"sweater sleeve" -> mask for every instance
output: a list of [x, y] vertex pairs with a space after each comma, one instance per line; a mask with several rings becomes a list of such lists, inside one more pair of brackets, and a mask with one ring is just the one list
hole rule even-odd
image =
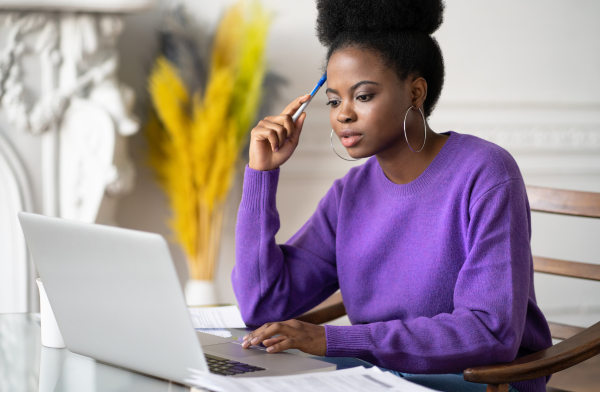
[[532, 264], [530, 245], [530, 213], [524, 184], [521, 179], [513, 179], [493, 187], [471, 203], [467, 242], [468, 246], [466, 259], [459, 273], [454, 290], [454, 309], [452, 313], [442, 313], [430, 318], [422, 317], [404, 321], [397, 320], [350, 326], [326, 326], [327, 356], [345, 356], [358, 357], [385, 368], [408, 373], [458, 373], [469, 367], [502, 362], [510, 362], [516, 357], [524, 330]]
[[276, 207], [276, 194], [279, 175], [279, 169], [271, 171], [257, 171], [246, 166], [242, 199], [239, 209], [236, 230], [236, 264], [232, 273], [232, 283], [244, 321], [249, 325], [257, 326], [269, 322], [286, 320], [297, 316], [319, 304], [336, 291], [339, 287], [335, 262], [335, 226], [337, 218], [337, 205], [335, 185], [320, 202], [316, 211], [303, 227], [285, 245], [278, 245], [274, 240], [280, 226], [279, 216]]

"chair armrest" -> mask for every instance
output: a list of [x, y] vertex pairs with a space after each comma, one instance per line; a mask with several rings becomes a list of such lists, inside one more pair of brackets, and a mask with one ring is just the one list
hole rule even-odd
[[343, 302], [339, 302], [330, 306], [325, 307], [318, 310], [308, 312], [296, 318], [297, 320], [314, 324], [322, 324], [333, 320], [346, 315], [346, 311]]
[[549, 348], [512, 361], [514, 362], [476, 367], [466, 369], [463, 374], [465, 380], [477, 383], [500, 384], [539, 378], [568, 368], [592, 357], [600, 353], [600, 322], [576, 335]]
[[346, 313], [345, 307], [340, 293], [338, 292], [326, 300], [320, 305], [300, 316], [296, 318], [297, 320], [315, 324], [322, 324], [336, 319], [347, 314]]

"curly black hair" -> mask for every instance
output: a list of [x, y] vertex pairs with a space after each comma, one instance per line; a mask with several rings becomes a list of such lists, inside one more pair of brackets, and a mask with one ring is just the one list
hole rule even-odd
[[424, 78], [428, 85], [428, 93], [423, 107], [426, 118], [431, 114], [440, 96], [444, 81], [444, 63], [442, 53], [438, 43], [431, 35], [438, 29], [443, 20], [444, 4], [442, 0], [317, 0], [318, 17], [316, 30], [319, 41], [328, 48], [326, 63], [335, 51], [349, 47], [357, 47], [363, 49], [375, 50], [386, 65], [394, 70], [402, 82], [414, 74]]

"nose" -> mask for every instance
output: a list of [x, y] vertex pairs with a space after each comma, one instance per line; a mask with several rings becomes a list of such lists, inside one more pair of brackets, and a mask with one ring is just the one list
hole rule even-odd
[[357, 116], [354, 110], [351, 106], [352, 105], [346, 104], [347, 105], [342, 104], [342, 108], [340, 109], [336, 119], [340, 123], [350, 123], [357, 120]]

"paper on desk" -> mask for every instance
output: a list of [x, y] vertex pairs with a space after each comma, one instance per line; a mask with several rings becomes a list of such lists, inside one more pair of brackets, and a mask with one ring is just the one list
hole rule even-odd
[[199, 387], [213, 391], [225, 392], [434, 392], [432, 390], [408, 381], [389, 372], [384, 372], [376, 367], [367, 369], [362, 367], [326, 372], [268, 377], [244, 378], [235, 378], [217, 375], [190, 369], [192, 376], [185, 381], [192, 386]]
[[229, 330], [220, 328], [195, 328], [196, 331], [201, 332], [215, 336], [226, 338], [232, 337], [233, 336], [231, 332]]
[[246, 326], [241, 316], [241, 314], [237, 306], [222, 306], [224, 307], [188, 308], [188, 309], [194, 328], [245, 328]]

